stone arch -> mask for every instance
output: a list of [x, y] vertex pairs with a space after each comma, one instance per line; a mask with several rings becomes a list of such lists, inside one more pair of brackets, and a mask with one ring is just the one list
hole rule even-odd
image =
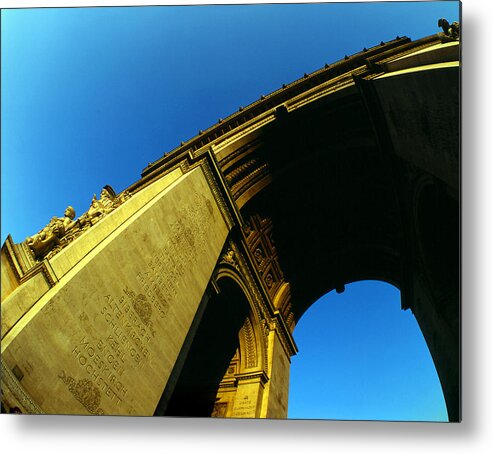
[[239, 335], [251, 310], [246, 295], [236, 281], [224, 275], [217, 283], [216, 290], [210, 290], [206, 298], [204, 310], [191, 336], [189, 344], [186, 348], [183, 364], [177, 374], [176, 383], [163, 413], [168, 416], [210, 416], [217, 413], [216, 403], [225, 387], [229, 391], [234, 385], [234, 378], [238, 373], [238, 362], [237, 358], [241, 336]]
[[223, 282], [229, 281], [233, 282], [242, 292], [249, 305], [249, 312], [238, 334], [239, 338], [239, 348], [238, 352], [239, 360], [239, 367], [238, 372], [243, 373], [254, 370], [267, 372], [268, 367], [266, 345], [267, 347], [267, 340], [265, 331], [262, 327], [262, 310], [259, 308], [251, 286], [245, 276], [245, 270], [241, 269], [238, 250], [229, 246], [224, 254], [222, 259], [216, 270], [214, 277], [215, 286], [220, 290]]

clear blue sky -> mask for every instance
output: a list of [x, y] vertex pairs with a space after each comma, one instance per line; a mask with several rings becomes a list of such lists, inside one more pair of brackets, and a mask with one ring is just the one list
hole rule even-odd
[[[214, 123], [275, 89], [323, 66], [367, 47], [405, 35], [415, 39], [436, 33], [438, 17], [458, 20], [458, 1], [428, 2], [278, 5], [99, 8], [2, 10], [1, 23], [1, 148], [1, 241], [10, 233], [17, 243], [42, 228], [52, 216], [62, 214], [67, 205], [71, 204], [79, 215], [87, 211], [93, 194], [109, 183], [118, 193], [137, 179], [145, 166]], [[384, 327], [394, 323], [408, 323], [409, 314], [398, 310], [398, 295], [390, 303], [381, 302]], [[319, 307], [317, 303], [303, 318], [295, 333], [300, 346], [304, 345], [303, 327]], [[368, 339], [355, 330], [350, 343], [363, 346]], [[304, 353], [304, 348], [293, 362], [293, 374]], [[434, 406], [425, 419], [434, 419], [438, 408]], [[389, 374], [380, 363], [374, 374]], [[362, 409], [354, 408], [354, 417], [363, 417]], [[389, 336], [387, 344], [401, 345]], [[329, 365], [318, 363], [328, 375]], [[368, 299], [360, 295], [354, 305]], [[344, 323], [335, 324], [346, 334]], [[314, 404], [323, 409], [327, 406], [320, 401]], [[406, 406], [406, 400], [393, 406]], [[339, 412], [335, 417], [350, 417]], [[340, 303], [319, 306], [334, 307]]]
[[412, 312], [400, 310], [400, 291], [390, 284], [374, 281], [363, 281], [347, 285], [344, 293], [331, 292], [320, 299], [304, 314], [295, 329], [294, 334], [300, 353], [292, 358], [289, 406], [289, 418], [415, 421], [448, 421], [444, 399], [437, 373], [427, 346]]

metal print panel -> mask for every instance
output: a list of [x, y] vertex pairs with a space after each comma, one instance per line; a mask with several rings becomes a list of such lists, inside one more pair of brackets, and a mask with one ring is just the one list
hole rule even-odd
[[460, 3], [439, 1], [127, 7], [2, 9], [2, 326], [1, 358], [2, 413], [236, 418], [461, 421], [460, 380]]

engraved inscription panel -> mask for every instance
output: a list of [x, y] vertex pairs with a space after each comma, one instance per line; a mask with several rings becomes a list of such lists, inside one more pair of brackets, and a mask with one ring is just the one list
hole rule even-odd
[[236, 418], [255, 418], [259, 416], [257, 413], [262, 397], [262, 389], [263, 387], [259, 380], [254, 380], [248, 383], [240, 381], [234, 401], [233, 411], [232, 412], [231, 417]]
[[224, 244], [228, 230], [201, 169], [197, 168], [184, 176], [140, 209], [83, 260], [34, 306], [24, 325], [13, 330], [2, 353], [7, 363], [17, 364], [24, 376], [22, 384], [46, 413], [131, 414], [152, 415], [162, 393]]
[[242, 418], [250, 418], [255, 417], [256, 403], [257, 402], [253, 402], [251, 398], [247, 395], [242, 398], [235, 401], [235, 405], [233, 415], [233, 417]]

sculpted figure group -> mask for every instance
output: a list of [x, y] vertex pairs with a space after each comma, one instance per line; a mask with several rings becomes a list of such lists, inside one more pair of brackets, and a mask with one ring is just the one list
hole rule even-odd
[[69, 232], [77, 224], [74, 220], [75, 216], [75, 210], [70, 206], [65, 210], [64, 217], [53, 217], [48, 224], [40, 231], [31, 237], [26, 238], [26, 242], [35, 255], [36, 258], [42, 257], [55, 246], [58, 244], [59, 240]]
[[440, 18], [438, 21], [438, 27], [441, 27], [443, 31], [442, 38], [446, 41], [455, 41], [459, 40], [460, 36], [460, 26], [459, 22], [453, 22], [451, 25], [445, 18]]
[[75, 220], [75, 212], [74, 208], [70, 206], [65, 210], [64, 217], [53, 217], [45, 227], [33, 236], [26, 238], [25, 242], [37, 260], [47, 257], [51, 257], [73, 240], [109, 213], [119, 206], [130, 197], [130, 193], [126, 191], [117, 196], [111, 186], [107, 185], [102, 189], [99, 200], [94, 194], [89, 210]]

